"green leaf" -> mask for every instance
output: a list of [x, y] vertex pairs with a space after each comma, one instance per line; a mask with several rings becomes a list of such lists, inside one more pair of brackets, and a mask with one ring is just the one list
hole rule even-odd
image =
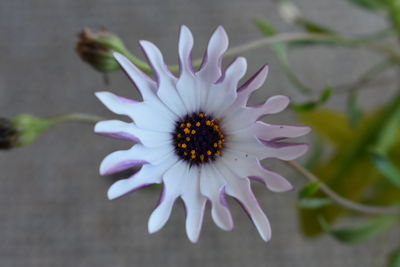
[[310, 111], [318, 107], [326, 102], [330, 97], [332, 93], [333, 88], [329, 86], [326, 89], [321, 92], [319, 97], [317, 100], [304, 102], [305, 103], [293, 103], [292, 106], [293, 109], [298, 112], [305, 112]]
[[322, 26], [316, 23], [304, 18], [305, 17], [301, 17], [296, 20], [296, 24], [304, 28], [307, 32], [314, 33], [320, 33], [333, 34], [336, 33], [332, 30], [324, 26]]
[[400, 248], [397, 249], [390, 253], [387, 267], [400, 267]]
[[400, 187], [400, 170], [392, 163], [388, 157], [382, 154], [378, 153], [372, 153], [372, 160], [376, 168], [394, 185], [398, 187]]
[[377, 11], [381, 6], [380, 1], [382, 0], [350, 0], [348, 1], [355, 5], [371, 11]]
[[319, 217], [320, 223], [323, 229], [333, 237], [339, 241], [346, 243], [355, 243], [359, 242], [364, 241], [377, 235], [388, 229], [399, 218], [395, 216], [382, 216], [373, 219], [363, 224], [351, 227], [334, 229], [327, 222], [323, 217]]
[[347, 113], [349, 121], [350, 126], [355, 127], [360, 120], [362, 116], [362, 112], [359, 106], [358, 101], [357, 91], [352, 91], [349, 96], [348, 98], [347, 105]]
[[316, 181], [314, 182], [310, 182], [302, 188], [300, 192], [299, 193], [299, 198], [303, 198], [312, 196], [313, 195], [319, 190], [320, 182]]
[[316, 209], [330, 205], [334, 203], [329, 199], [325, 197], [303, 197], [305, 198], [300, 198], [298, 201], [298, 206], [304, 209]]

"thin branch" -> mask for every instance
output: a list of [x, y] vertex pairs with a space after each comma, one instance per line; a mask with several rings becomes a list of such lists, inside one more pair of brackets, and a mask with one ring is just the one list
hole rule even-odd
[[356, 211], [364, 213], [373, 214], [400, 214], [400, 207], [392, 206], [394, 207], [374, 206], [366, 205], [354, 202], [345, 198], [341, 196], [335, 192], [312, 173], [296, 162], [292, 161], [283, 161], [288, 165], [297, 171], [310, 181], [319, 183], [319, 189], [323, 192], [329, 197], [337, 204], [345, 208]]
[[103, 119], [103, 118], [100, 117], [95, 115], [80, 113], [68, 113], [70, 114], [66, 114], [49, 117], [46, 119], [48, 119], [50, 123], [55, 124], [62, 122], [78, 122], [91, 123], [95, 123]]

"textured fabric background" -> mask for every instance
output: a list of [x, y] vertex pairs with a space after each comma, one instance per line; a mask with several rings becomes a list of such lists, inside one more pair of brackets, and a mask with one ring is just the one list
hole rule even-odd
[[[230, 202], [236, 229], [227, 233], [216, 228], [207, 211], [200, 241], [195, 246], [187, 240], [184, 228], [184, 212], [180, 202], [175, 208], [169, 222], [161, 232], [150, 236], [147, 232], [147, 220], [158, 198], [158, 189], [144, 190], [115, 201], [108, 201], [105, 194], [109, 185], [120, 176], [102, 178], [98, 174], [98, 167], [102, 158], [111, 151], [129, 147], [128, 143], [95, 136], [90, 125], [70, 123], [58, 126], [47, 132], [35, 143], [27, 147], [0, 154], [0, 267], [90, 266], [109, 267], [138, 266], [271, 266], [340, 267], [369, 266], [375, 257], [380, 239], [353, 246], [340, 244], [326, 236], [311, 240], [305, 239], [299, 232], [295, 207], [296, 191], [280, 194], [268, 192], [262, 185], [254, 184], [255, 191], [272, 224], [273, 237], [270, 243], [264, 243], [247, 217], [236, 203]], [[222, 24], [229, 33], [231, 47], [261, 37], [253, 25], [254, 18], [266, 18], [282, 31], [297, 30], [281, 22], [273, 0], [225, 0], [221, 1], [153, 0], [34, 0], [2, 0], [0, 4], [0, 114], [4, 117], [27, 111], [43, 117], [72, 111], [92, 113], [111, 118], [115, 117], [103, 107], [92, 94], [99, 90], [110, 90], [123, 96], [138, 97], [127, 78], [120, 72], [110, 75], [111, 82], [108, 86], [103, 83], [102, 76], [80, 61], [73, 51], [77, 33], [85, 26], [98, 27], [104, 26], [120, 35], [131, 50], [142, 57], [136, 41], [143, 39], [155, 42], [163, 52], [168, 63], [176, 63], [179, 25], [186, 24], [193, 30], [196, 44], [194, 57], [201, 56], [210, 35], [217, 25]], [[308, 84], [318, 90], [328, 82], [338, 83], [350, 81], [376, 61], [378, 56], [363, 51], [315, 48], [294, 52], [290, 57], [295, 69]], [[314, 0], [298, 0], [297, 4], [307, 16], [346, 34], [364, 33], [382, 28], [385, 24], [382, 19], [353, 8], [346, 1]], [[290, 86], [271, 52], [266, 47], [245, 54], [249, 63], [249, 76], [267, 61], [270, 65], [270, 75], [267, 83], [255, 97], [266, 97], [273, 94], [289, 94], [295, 99], [301, 99]], [[361, 97], [365, 108], [382, 103], [391, 96], [390, 89], [366, 90]], [[304, 183], [303, 178], [278, 164], [270, 162], [272, 168], [279, 168], [299, 189]], [[269, 118], [273, 121], [293, 122], [293, 114], [286, 112]], [[333, 98], [329, 105], [336, 108], [344, 107], [342, 94]], [[395, 240], [400, 236], [392, 235], [391, 239]]]

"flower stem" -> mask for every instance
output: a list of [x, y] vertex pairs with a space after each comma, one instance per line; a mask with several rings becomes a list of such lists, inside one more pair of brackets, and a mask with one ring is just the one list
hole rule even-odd
[[400, 214], [400, 207], [395, 206], [391, 207], [377, 206], [366, 205], [354, 202], [343, 197], [338, 194], [329, 187], [324, 183], [317, 177], [305, 168], [296, 162], [292, 161], [283, 161], [289, 166], [297, 171], [310, 181], [319, 183], [319, 189], [323, 192], [329, 197], [337, 204], [345, 208], [355, 211], [363, 213], [374, 214]]
[[101, 120], [102, 120], [102, 118], [98, 116], [89, 114], [79, 113], [68, 113], [70, 114], [66, 114], [49, 117], [47, 118], [48, 122], [52, 125], [57, 124], [63, 122], [78, 122], [91, 123], [95, 123]]

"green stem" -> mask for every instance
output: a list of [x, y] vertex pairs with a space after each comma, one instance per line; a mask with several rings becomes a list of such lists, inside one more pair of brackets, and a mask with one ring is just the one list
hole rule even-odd
[[49, 117], [47, 119], [51, 126], [62, 122], [76, 122], [91, 123], [95, 123], [101, 120], [102, 120], [102, 118], [98, 116], [89, 114], [81, 113], [68, 113], [70, 114], [66, 114]]
[[400, 214], [400, 207], [392, 206], [394, 207], [374, 206], [366, 205], [351, 201], [341, 196], [334, 191], [324, 183], [317, 177], [309, 171], [299, 164], [293, 161], [284, 161], [286, 164], [297, 171], [310, 181], [313, 182], [318, 182], [320, 190], [324, 193], [337, 204], [345, 208], [355, 211], [363, 213], [372, 214]]

